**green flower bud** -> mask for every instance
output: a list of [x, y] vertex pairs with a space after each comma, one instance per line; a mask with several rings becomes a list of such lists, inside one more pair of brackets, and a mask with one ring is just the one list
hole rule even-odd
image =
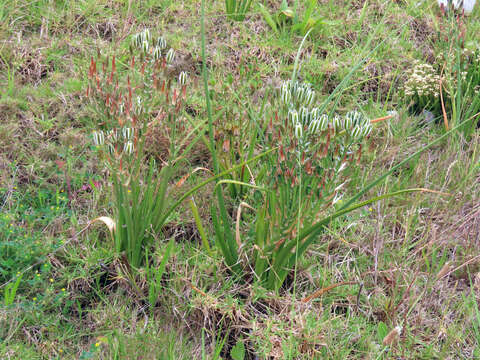
[[319, 118], [320, 124], [320, 131], [325, 131], [327, 128], [329, 121], [328, 116], [326, 114], [322, 114]]
[[295, 135], [297, 139], [301, 139], [303, 136], [303, 128], [302, 124], [297, 122], [295, 126]]
[[122, 130], [122, 134], [123, 138], [127, 140], [131, 140], [133, 138], [133, 134], [134, 132], [132, 128], [128, 127], [123, 127]]
[[290, 109], [288, 113], [288, 117], [291, 122], [293, 126], [297, 126], [296, 125], [298, 122], [299, 117], [298, 112], [294, 109]]
[[362, 128], [362, 136], [365, 137], [369, 135], [371, 133], [372, 129], [372, 125], [369, 123], [365, 124]]
[[181, 86], [182, 86], [186, 85], [188, 78], [188, 74], [184, 71], [183, 71], [179, 74], [179, 78], [178, 81]]
[[115, 150], [114, 146], [110, 143], [108, 145], [108, 150], [110, 154], [110, 155], [114, 155], [115, 154]]
[[155, 46], [155, 47], [153, 51], [153, 57], [155, 60], [159, 60], [162, 56], [162, 52], [160, 47], [159, 46]]
[[164, 38], [160, 36], [157, 41], [157, 46], [162, 50], [163, 50], [167, 47], [167, 43], [165, 39]]
[[100, 146], [104, 144], [104, 135], [103, 131], [99, 130], [101, 131], [94, 131], [92, 135], [93, 135], [93, 142], [95, 146]]
[[302, 106], [299, 111], [298, 113], [300, 120], [303, 123], [301, 124], [306, 124], [309, 120], [309, 112], [307, 108], [303, 106]]
[[150, 31], [147, 29], [145, 29], [141, 34], [142, 38], [142, 42], [149, 42], [151, 38]]
[[333, 122], [334, 128], [337, 132], [343, 129], [343, 120], [340, 116], [336, 115], [335, 116]]
[[132, 141], [129, 141], [124, 144], [123, 152], [129, 155], [133, 153], [134, 149], [134, 146]]
[[143, 54], [148, 54], [149, 46], [149, 45], [148, 41], [145, 41], [145, 39], [142, 43], [141, 47], [143, 52], [145, 53]]
[[355, 126], [354, 126], [350, 133], [350, 136], [354, 139], [356, 139], [360, 137], [362, 133], [362, 129], [357, 125]]
[[172, 48], [170, 49], [169, 50], [166, 55], [166, 60], [168, 64], [171, 64], [174, 60], [175, 56], [175, 52]]
[[315, 96], [315, 92], [309, 89], [308, 88], [305, 92], [305, 94], [303, 102], [304, 106], [309, 107], [313, 104]]
[[291, 94], [288, 83], [286, 82], [284, 82], [281, 88], [281, 100], [284, 105], [286, 105], [290, 104], [291, 98]]

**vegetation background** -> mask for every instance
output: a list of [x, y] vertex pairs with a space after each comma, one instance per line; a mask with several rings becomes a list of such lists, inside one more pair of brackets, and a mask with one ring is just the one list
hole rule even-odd
[[[225, 264], [219, 249], [205, 247], [202, 236], [215, 243], [210, 207], [215, 200], [213, 182], [193, 194], [204, 236], [186, 200], [166, 218], [151, 254], [154, 273], [143, 267], [135, 280], [128, 276], [127, 263], [118, 258], [108, 228], [91, 220], [102, 216], [111, 217], [115, 208], [111, 179], [92, 142], [92, 132], [98, 129], [98, 118], [85, 96], [92, 57], [127, 53], [131, 36], [146, 29], [165, 38], [177, 54], [167, 72], [176, 78], [183, 70], [190, 76], [184, 115], [195, 124], [207, 124], [208, 118], [202, 74], [203, 65], [209, 70], [208, 84], [217, 152], [228, 169], [240, 160], [226, 155], [225, 144], [234, 145], [238, 130], [292, 74], [299, 50], [298, 79], [309, 82], [320, 98], [326, 99], [359, 63], [370, 53], [343, 89], [336, 111], [343, 113], [358, 109], [370, 119], [392, 116], [374, 125], [362, 162], [350, 172], [344, 199], [446, 133], [444, 113], [451, 128], [479, 112], [461, 107], [467, 102], [454, 90], [461, 80], [444, 93], [444, 112], [439, 102], [431, 107], [404, 92], [415, 61], [430, 64], [436, 69], [457, 66], [438, 54], [456, 54], [456, 46], [479, 52], [479, 7], [461, 20], [443, 15], [435, 1], [332, 0], [287, 2], [252, 2], [244, 17], [227, 16], [224, 1], [207, 1], [205, 11], [206, 59], [202, 58], [201, 8], [199, 0], [113, 1], [5, 0], [0, 3], [0, 290], [0, 359], [383, 359], [443, 359], [480, 358], [480, 215], [479, 132], [474, 120], [467, 131], [454, 132], [395, 170], [365, 198], [409, 188], [435, 190], [387, 198], [331, 221], [326, 230], [296, 263], [295, 271], [278, 291], [267, 290], [253, 281], [238, 281]], [[209, 171], [195, 170], [201, 167], [214, 171], [208, 140], [194, 142], [183, 164], [169, 179], [169, 194], [176, 195], [211, 177]], [[169, 154], [170, 138], [161, 127], [145, 135], [145, 151], [159, 163]], [[233, 196], [226, 203], [236, 217], [239, 203]], [[244, 223], [253, 220], [244, 208]], [[310, 28], [303, 47], [299, 45]]]

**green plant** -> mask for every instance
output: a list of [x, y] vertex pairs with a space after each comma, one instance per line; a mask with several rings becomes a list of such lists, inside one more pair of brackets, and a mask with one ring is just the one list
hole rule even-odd
[[287, 0], [282, 0], [279, 11], [272, 15], [263, 4], [258, 3], [258, 8], [267, 23], [274, 32], [278, 34], [291, 33], [289, 34], [297, 33], [304, 37], [310, 30], [318, 30], [323, 25], [328, 23], [324, 19], [319, 16], [315, 16], [314, 12], [317, 5], [317, 0], [307, 0], [307, 6], [302, 19], [297, 11], [298, 9], [298, 0], [296, 0], [293, 8], [288, 5]]
[[[152, 40], [149, 30], [145, 31], [132, 37], [131, 59], [126, 67], [126, 74], [120, 79], [118, 75], [115, 56], [110, 65], [108, 59], [103, 64], [103, 69], [97, 71], [97, 61], [91, 60], [87, 93], [100, 120], [99, 124], [101, 129], [93, 133], [94, 144], [99, 148], [101, 157], [105, 159], [112, 179], [115, 209], [114, 231], [112, 231], [116, 252], [125, 254], [131, 267], [137, 268], [143, 263], [145, 252], [162, 228], [167, 219], [163, 217], [172, 198], [168, 190], [168, 186], [182, 158], [189, 150], [196, 140], [189, 144], [196, 129], [188, 129], [188, 125], [181, 115], [181, 111], [186, 98], [187, 74], [183, 71], [176, 82], [167, 75], [168, 65], [175, 58], [173, 49], [166, 51], [166, 41], [161, 37]], [[169, 139], [169, 148], [167, 156], [157, 171], [157, 163], [152, 158], [149, 162], [144, 150], [147, 132], [159, 123]], [[181, 134], [183, 141], [177, 141]], [[144, 162], [150, 164], [145, 168]]]
[[161, 290], [161, 283], [162, 277], [165, 271], [166, 265], [171, 254], [172, 250], [174, 246], [174, 239], [172, 238], [169, 242], [160, 262], [157, 266], [151, 265], [149, 262], [150, 257], [149, 256], [148, 249], [145, 253], [145, 264], [146, 262], [145, 271], [146, 278], [148, 285], [148, 301], [152, 310], [155, 306], [159, 295]]
[[17, 291], [23, 276], [23, 274], [22, 274], [17, 277], [17, 278], [15, 282], [11, 282], [6, 285], [5, 284], [4, 293], [4, 306], [7, 307], [13, 304]]
[[227, 15], [230, 19], [237, 21], [243, 21], [245, 18], [246, 14], [249, 10], [252, 3], [252, 0], [225, 0], [225, 7]]
[[59, 247], [63, 239], [58, 237], [52, 238], [43, 232], [43, 229], [55, 219], [60, 217], [65, 213], [69, 214], [67, 195], [61, 190], [39, 189], [37, 193], [27, 197], [15, 187], [12, 189], [0, 188], [1, 211], [0, 216], [0, 283], [7, 281], [13, 277], [19, 272], [44, 258], [47, 253]]
[[[480, 51], [476, 47], [469, 48], [465, 46], [465, 34], [467, 30], [463, 18], [450, 11], [442, 20], [441, 30], [448, 35], [440, 38], [438, 44], [439, 48], [435, 63], [432, 65], [415, 60], [412, 67], [406, 71], [407, 79], [404, 85], [404, 93], [414, 112], [420, 112], [425, 109], [433, 112], [436, 117], [443, 118], [444, 125], [446, 130], [454, 126], [476, 114], [480, 111]], [[470, 138], [476, 126], [474, 121], [468, 126], [463, 128], [463, 134]]]
[[[371, 132], [370, 121], [358, 112], [351, 112], [343, 116], [333, 114], [339, 98], [351, 75], [359, 67], [358, 63], [345, 79], [319, 107], [314, 107], [315, 94], [309, 85], [296, 82], [296, 65], [291, 80], [283, 84], [271, 107], [277, 109], [266, 127], [266, 134], [263, 146], [270, 151], [260, 165], [264, 187], [249, 185], [265, 194], [260, 196], [260, 206], [256, 209], [245, 203], [240, 204], [235, 223], [226, 209], [218, 187], [227, 180], [217, 183], [218, 210], [212, 208], [212, 217], [217, 245], [233, 274], [240, 278], [244, 277], [248, 268], [252, 268], [257, 281], [268, 289], [278, 290], [307, 249], [333, 220], [359, 208], [380, 200], [414, 191], [424, 191], [424, 189], [409, 189], [397, 191], [358, 202], [360, 197], [394, 171], [396, 166], [366, 186], [336, 210], [333, 205], [341, 198], [341, 189], [349, 184], [348, 167], [358, 166], [362, 151], [362, 144]], [[254, 211], [254, 216], [247, 221], [252, 225], [248, 231], [240, 231], [241, 210], [245, 206]], [[442, 139], [441, 137], [415, 154], [416, 156]], [[247, 233], [246, 240], [241, 240], [241, 235]], [[413, 156], [401, 162], [399, 166], [410, 160]], [[331, 110], [326, 113], [327, 106]]]

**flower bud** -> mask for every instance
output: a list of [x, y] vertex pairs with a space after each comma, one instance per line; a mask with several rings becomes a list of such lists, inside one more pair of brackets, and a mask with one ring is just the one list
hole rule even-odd
[[141, 47], [142, 40], [140, 34], [135, 34], [132, 38], [132, 44], [133, 46], [138, 48]]
[[302, 87], [297, 87], [295, 91], [295, 96], [297, 101], [302, 102], [304, 97], [305, 91], [306, 90]]
[[340, 116], [336, 115], [335, 115], [333, 123], [335, 131], [339, 131], [343, 129], [343, 120]]
[[168, 64], [171, 64], [174, 60], [175, 56], [175, 52], [172, 48], [170, 49], [169, 50], [166, 55], [166, 60]]
[[160, 36], [157, 41], [157, 46], [162, 50], [166, 48], [167, 44], [166, 40], [162, 37]]
[[310, 133], [315, 134], [320, 128], [320, 121], [319, 119], [315, 119], [310, 122], [308, 129]]
[[95, 146], [100, 146], [104, 144], [104, 135], [103, 131], [99, 130], [101, 131], [94, 131], [92, 135], [93, 135], [93, 142]]
[[133, 134], [134, 132], [132, 128], [128, 127], [124, 127], [123, 129], [122, 127], [122, 134], [123, 138], [127, 140], [131, 140], [133, 138]]
[[301, 123], [297, 122], [295, 126], [295, 135], [297, 139], [301, 139], [303, 136], [303, 127]]
[[346, 129], [350, 129], [351, 128], [353, 124], [352, 117], [348, 116], [345, 116], [345, 120], [344, 121], [345, 127]]
[[362, 129], [357, 125], [355, 126], [354, 126], [350, 133], [350, 136], [354, 139], [356, 139], [360, 137], [362, 133]]
[[183, 71], [179, 74], [179, 78], [178, 81], [181, 86], [182, 86], [186, 85], [188, 78], [188, 74], [184, 71]]
[[149, 46], [149, 45], [148, 41], [145, 41], [145, 39], [142, 43], [141, 47], [143, 52], [145, 53], [143, 54], [148, 54]]
[[155, 60], [159, 60], [160, 59], [162, 55], [161, 48], [159, 46], [155, 46], [153, 50], [153, 57]]
[[321, 131], [325, 131], [327, 128], [329, 120], [327, 115], [326, 114], [322, 114], [319, 118], [320, 124], [320, 129]]
[[142, 41], [145, 42], [149, 42], [151, 38], [150, 32], [149, 29], [145, 29], [141, 34], [142, 38]]
[[303, 123], [301, 124], [306, 124], [308, 122], [309, 118], [309, 112], [307, 108], [303, 106], [300, 109], [298, 114], [301, 122]]
[[362, 136], [365, 137], [369, 135], [371, 133], [372, 129], [372, 125], [369, 123], [365, 124], [362, 128]]
[[284, 105], [288, 105], [290, 103], [291, 99], [291, 94], [288, 83], [286, 82], [284, 82], [281, 88], [281, 100]]
[[134, 149], [134, 146], [132, 141], [129, 141], [124, 144], [123, 152], [129, 155], [133, 153]]
[[291, 121], [293, 126], [297, 126], [296, 125], [298, 122], [299, 117], [298, 112], [294, 109], [290, 109], [288, 113], [288, 117], [290, 121]]
[[315, 92], [309, 89], [307, 89], [305, 93], [304, 99], [303, 102], [304, 106], [309, 107], [313, 104], [315, 96]]

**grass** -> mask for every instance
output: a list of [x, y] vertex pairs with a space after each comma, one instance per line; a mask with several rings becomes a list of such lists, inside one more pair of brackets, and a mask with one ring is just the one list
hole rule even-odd
[[[311, 83], [321, 104], [368, 52], [378, 47], [354, 74], [338, 100], [337, 112], [343, 114], [356, 109], [372, 120], [393, 111], [392, 118], [376, 124], [360, 164], [349, 169], [345, 194], [332, 210], [340, 210], [367, 185], [392, 169], [382, 182], [359, 197], [359, 201], [408, 188], [426, 188], [440, 193], [416, 193], [383, 199], [329, 222], [328, 227], [296, 262], [295, 272], [288, 272], [284, 286], [273, 292], [256, 283], [246, 267], [243, 282], [233, 277], [215, 244], [210, 206], [218, 202], [214, 192], [223, 188], [225, 213], [232, 216], [234, 239], [238, 205], [243, 201], [258, 210], [262, 195], [248, 187], [225, 183], [215, 186], [211, 176], [262, 153], [259, 139], [250, 154], [252, 125], [262, 134], [262, 106], [283, 80], [290, 80], [302, 36], [295, 32], [274, 33], [253, 2], [243, 21], [232, 21], [226, 16], [224, 2], [205, 2], [205, 54], [207, 61], [202, 61], [201, 9], [196, 1], [41, 1], [5, 0], [0, 6], [0, 85], [0, 166], [0, 358], [41, 359], [69, 358], [126, 359], [238, 358], [245, 349], [245, 359], [300, 359], [475, 358], [479, 356], [479, 312], [480, 260], [478, 256], [480, 133], [475, 126], [466, 141], [462, 135], [446, 136], [399, 167], [394, 167], [446, 133], [442, 122], [425, 122], [422, 113], [413, 112], [401, 89], [413, 60], [432, 63], [445, 46], [442, 34], [444, 21], [435, 3], [331, 0], [316, 3], [314, 14], [322, 20], [300, 50], [297, 78]], [[147, 28], [160, 32], [177, 52], [171, 76], [187, 71], [192, 82], [186, 102], [186, 119], [203, 132], [170, 179], [169, 194], [175, 200], [205, 181], [211, 181], [180, 204], [169, 215], [148, 254], [151, 266], [129, 274], [121, 257], [117, 257], [108, 229], [90, 221], [100, 216], [111, 216], [115, 207], [110, 178], [95, 153], [90, 137], [98, 121], [84, 97], [91, 56], [127, 53], [130, 36]], [[161, 127], [145, 138], [146, 150], [160, 164], [168, 149]], [[478, 48], [479, 6], [466, 20], [465, 44]], [[254, 176], [241, 175], [239, 166], [231, 179], [263, 186], [254, 161], [248, 165]], [[211, 128], [204, 128], [209, 119], [204, 94], [205, 85], [210, 90]], [[255, 219], [255, 212], [243, 207], [241, 219], [246, 226]], [[385, 337], [398, 325], [403, 331], [391, 342], [384, 344]], [[251, 229], [241, 226], [238, 230], [242, 240], [250, 239]], [[298, 14], [304, 14], [310, 1], [298, 1]], [[261, 1], [273, 14], [279, 10], [273, 3]], [[209, 72], [206, 85], [202, 76], [202, 67]], [[228, 139], [231, 152], [222, 151]], [[17, 287], [16, 274], [22, 274]]]

